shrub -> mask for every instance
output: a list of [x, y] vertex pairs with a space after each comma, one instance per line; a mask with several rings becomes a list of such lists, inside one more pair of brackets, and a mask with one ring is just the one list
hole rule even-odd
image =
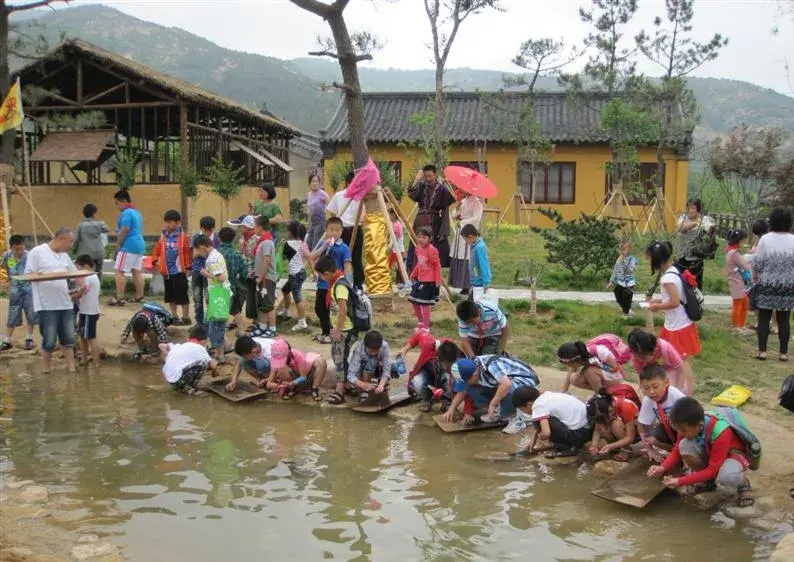
[[308, 219], [308, 215], [306, 207], [306, 201], [302, 199], [295, 198], [290, 200], [289, 205], [289, 213], [290, 219], [297, 220], [305, 223]]

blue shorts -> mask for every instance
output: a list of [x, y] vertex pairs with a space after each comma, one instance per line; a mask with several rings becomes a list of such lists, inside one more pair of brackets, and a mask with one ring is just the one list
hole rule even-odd
[[271, 368], [269, 359], [255, 358], [251, 360], [246, 360], [240, 359], [243, 370], [258, 379], [266, 378], [269, 377]]
[[213, 348], [221, 346], [224, 342], [227, 323], [223, 321], [218, 322], [215, 321], [207, 323], [207, 336]]
[[43, 310], [38, 312], [39, 328], [42, 340], [41, 345], [42, 349], [46, 352], [51, 352], [55, 350], [56, 344], [60, 343], [61, 347], [74, 347], [75, 339], [74, 309], [70, 309], [63, 310]]
[[284, 295], [291, 293], [295, 303], [299, 303], [302, 302], [302, 287], [306, 279], [306, 273], [304, 269], [293, 275], [289, 275], [287, 281], [284, 285], [281, 290]]
[[32, 326], [37, 324], [37, 317], [33, 305], [32, 293], [20, 294], [9, 296], [9, 302], [7, 320], [7, 328], [15, 328], [22, 325], [23, 312], [28, 325]]
[[99, 317], [99, 314], [81, 314], [78, 315], [78, 335], [84, 340], [94, 340], [97, 336], [97, 325]]

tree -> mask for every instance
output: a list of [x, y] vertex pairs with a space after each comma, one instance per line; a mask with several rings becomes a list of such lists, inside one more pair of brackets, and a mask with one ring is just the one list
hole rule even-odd
[[699, 108], [693, 92], [688, 88], [685, 78], [702, 65], [717, 58], [720, 50], [728, 43], [728, 39], [717, 33], [708, 42], [696, 42], [692, 36], [692, 22], [694, 15], [694, 0], [665, 0], [666, 14], [664, 18], [657, 16], [654, 21], [655, 32], [652, 37], [642, 32], [635, 38], [642, 54], [661, 69], [663, 73], [659, 82], [646, 82], [645, 96], [653, 114], [657, 133], [657, 173], [655, 178], [658, 215], [659, 224], [664, 226], [663, 184], [664, 172], [664, 151], [676, 145], [685, 134], [692, 130], [699, 120]]
[[443, 132], [445, 116], [443, 83], [444, 73], [450, 52], [461, 25], [466, 19], [487, 9], [502, 10], [501, 0], [424, 0], [425, 9], [431, 28], [433, 58], [435, 65], [435, 96], [433, 130], [433, 159], [436, 166], [443, 167], [446, 163]]
[[237, 196], [241, 192], [243, 188], [244, 167], [236, 167], [232, 164], [225, 164], [219, 155], [212, 159], [212, 164], [205, 170], [205, 179], [210, 188], [213, 193], [223, 200], [224, 204], [224, 221], [229, 217], [229, 208], [230, 200]]
[[369, 158], [364, 128], [364, 110], [357, 64], [362, 61], [373, 59], [369, 51], [376, 46], [374, 37], [366, 32], [350, 35], [343, 14], [350, 0], [334, 0], [331, 4], [318, 0], [290, 0], [293, 4], [322, 18], [329, 24], [333, 39], [321, 42], [322, 50], [308, 53], [313, 56], [327, 56], [338, 60], [344, 83], [333, 85], [343, 91], [348, 113], [348, 126], [351, 150], [355, 167], [360, 168], [366, 165]]

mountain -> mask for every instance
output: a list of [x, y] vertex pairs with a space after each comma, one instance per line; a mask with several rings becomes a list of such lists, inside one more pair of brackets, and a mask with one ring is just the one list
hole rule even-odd
[[[112, 8], [99, 5], [86, 5], [56, 11], [45, 10], [34, 20], [27, 11], [25, 19], [15, 19], [15, 26], [32, 35], [43, 35], [54, 45], [64, 36], [79, 38], [144, 63], [242, 103], [267, 110], [308, 131], [316, 132], [327, 124], [338, 102], [339, 93], [323, 90], [322, 85], [341, 79], [337, 62], [328, 59], [302, 58], [286, 61], [275, 58], [225, 49], [205, 39], [178, 28], [169, 28], [135, 18]], [[703, 140], [728, 131], [740, 124], [781, 127], [794, 135], [794, 98], [746, 82], [711, 78], [690, 78], [689, 83], [701, 103], [702, 120], [695, 137]], [[359, 73], [364, 91], [432, 91], [434, 82], [433, 70], [378, 69], [362, 66]], [[449, 70], [445, 78], [448, 88], [459, 91], [496, 90], [502, 86], [502, 72], [463, 68]], [[554, 80], [544, 78], [539, 87], [551, 90], [557, 88]]]

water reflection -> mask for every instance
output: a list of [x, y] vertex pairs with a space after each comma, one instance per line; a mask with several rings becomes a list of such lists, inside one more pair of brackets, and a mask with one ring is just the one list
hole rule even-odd
[[117, 542], [131, 560], [224, 560], [232, 553], [237, 560], [317, 560], [495, 560], [531, 557], [534, 561], [555, 560], [723, 559], [746, 560], [766, 555], [768, 542], [728, 523], [682, 508], [677, 501], [662, 498], [643, 511], [624, 508], [589, 496], [593, 481], [584, 467], [548, 466], [524, 461], [499, 465], [473, 460], [472, 453], [493, 446], [496, 435], [487, 431], [451, 436], [419, 422], [275, 403], [230, 405], [215, 397], [199, 399], [173, 394], [161, 385], [157, 370], [105, 368], [98, 374], [44, 376], [28, 371], [29, 365], [15, 364], [0, 371], [0, 429], [0, 475], [10, 473], [48, 485], [59, 503], [58, 520], [74, 529], [118, 534]]

